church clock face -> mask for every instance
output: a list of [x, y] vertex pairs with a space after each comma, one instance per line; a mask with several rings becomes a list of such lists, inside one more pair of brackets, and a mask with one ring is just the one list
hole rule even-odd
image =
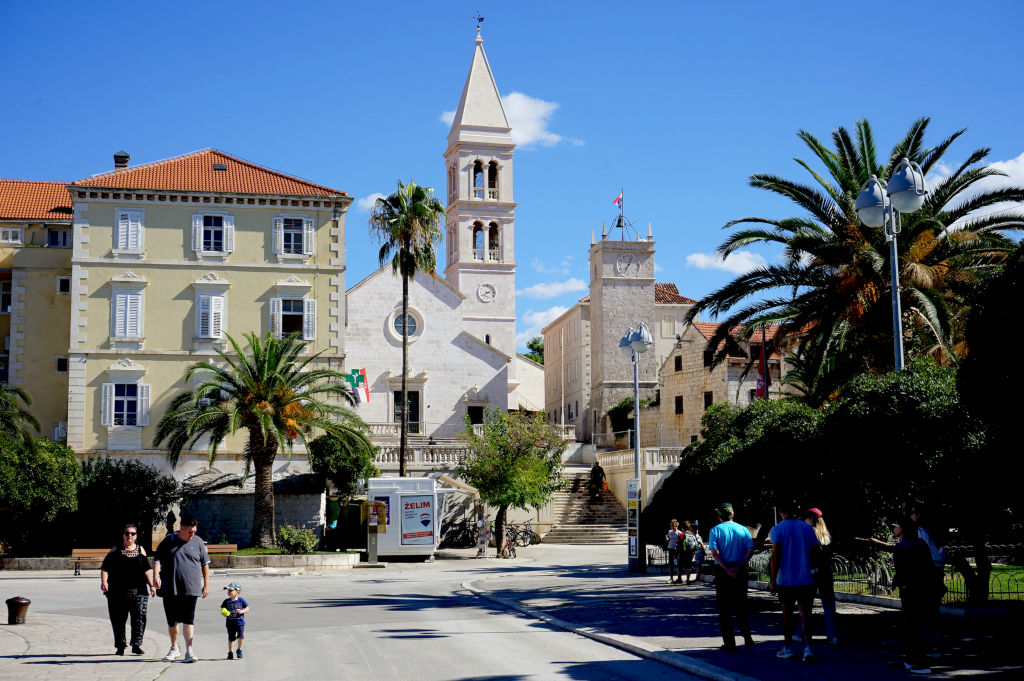
[[616, 262], [616, 269], [619, 275], [629, 277], [634, 277], [639, 274], [640, 266], [639, 258], [632, 254], [624, 254], [619, 256]]
[[496, 291], [494, 286], [488, 283], [484, 283], [479, 286], [477, 290], [477, 294], [480, 300], [485, 303], [489, 303], [494, 301], [496, 296]]

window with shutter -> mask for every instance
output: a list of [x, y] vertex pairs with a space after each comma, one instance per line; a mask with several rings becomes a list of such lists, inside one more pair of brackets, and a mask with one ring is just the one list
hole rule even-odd
[[223, 336], [225, 305], [225, 298], [222, 296], [212, 296], [210, 303], [210, 337], [219, 339]]
[[202, 251], [203, 216], [198, 214], [192, 216], [192, 248], [194, 252], [198, 253]]
[[234, 223], [233, 216], [227, 215], [223, 217], [224, 241], [224, 252], [229, 253], [233, 252], [234, 246]]
[[278, 254], [283, 252], [283, 240], [284, 218], [273, 218], [272, 243], [272, 248], [273, 252]]
[[198, 296], [197, 305], [197, 337], [217, 339], [222, 337], [224, 326], [224, 317], [226, 304], [225, 296], [203, 294]]
[[101, 425], [106, 426], [110, 426], [114, 425], [114, 383], [102, 383], [101, 411]]
[[115, 248], [121, 251], [137, 253], [143, 251], [144, 212], [140, 210], [117, 210], [117, 225], [115, 237]]
[[272, 298], [270, 301], [270, 333], [277, 338], [281, 338], [282, 316], [282, 299], [278, 298]]
[[117, 292], [113, 295], [112, 306], [112, 315], [113, 319], [112, 330], [112, 336], [123, 338], [141, 338], [143, 327], [143, 312], [142, 293]]
[[150, 409], [149, 407], [150, 387], [148, 384], [138, 384], [137, 389], [137, 425], [142, 426], [148, 426]]

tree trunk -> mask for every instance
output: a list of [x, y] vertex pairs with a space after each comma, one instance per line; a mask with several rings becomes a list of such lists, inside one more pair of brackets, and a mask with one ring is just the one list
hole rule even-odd
[[402, 281], [402, 371], [401, 390], [402, 410], [399, 459], [400, 468], [399, 473], [400, 477], [406, 477], [406, 459], [408, 420], [407, 380], [408, 370], [408, 301], [409, 295], [408, 276], [403, 274]]
[[276, 542], [275, 519], [275, 509], [272, 474], [277, 450], [277, 442], [272, 436], [268, 436], [268, 440], [264, 443], [261, 432], [257, 429], [249, 432], [249, 448], [255, 476], [253, 523], [251, 539], [251, 545], [258, 547], [273, 547]]
[[974, 568], [969, 564], [965, 555], [957, 553], [949, 563], [963, 575], [965, 584], [967, 607], [982, 608], [987, 604], [989, 595], [990, 579], [992, 568], [991, 558], [988, 553], [985, 532], [980, 529], [972, 534], [971, 538], [974, 550], [975, 564]]
[[505, 535], [504, 528], [506, 520], [507, 510], [508, 506], [500, 506], [495, 519], [495, 543], [497, 550], [497, 556], [501, 557], [502, 552], [505, 539]]

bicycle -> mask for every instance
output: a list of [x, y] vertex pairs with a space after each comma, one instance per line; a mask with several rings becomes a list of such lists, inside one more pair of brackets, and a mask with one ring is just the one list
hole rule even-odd
[[510, 524], [516, 545], [522, 547], [526, 547], [530, 545], [534, 534], [532, 530], [531, 524], [528, 520], [523, 526], [511, 525]]
[[511, 526], [506, 529], [506, 535], [504, 544], [501, 553], [501, 558], [516, 558], [515, 540], [516, 532]]

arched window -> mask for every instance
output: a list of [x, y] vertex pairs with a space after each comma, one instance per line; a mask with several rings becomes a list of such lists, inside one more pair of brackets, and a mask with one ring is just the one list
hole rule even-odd
[[473, 163], [473, 198], [484, 199], [484, 176], [483, 161], [478, 160]]
[[501, 257], [500, 230], [496, 222], [491, 222], [488, 231], [488, 260], [496, 262], [501, 262]]
[[496, 161], [489, 161], [488, 168], [487, 198], [491, 200], [499, 200], [499, 182], [498, 165]]
[[474, 260], [484, 261], [484, 226], [478, 221], [473, 224], [473, 256]]
[[448, 202], [451, 203], [457, 199], [457, 175], [455, 165], [451, 164], [448, 168]]
[[485, 343], [489, 345], [491, 344], [491, 336], [488, 334], [486, 334], [485, 337]]

